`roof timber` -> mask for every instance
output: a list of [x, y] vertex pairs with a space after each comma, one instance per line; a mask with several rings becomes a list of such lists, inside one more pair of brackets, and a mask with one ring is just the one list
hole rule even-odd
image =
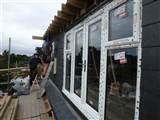
[[69, 6], [70, 5], [64, 4], [62, 4], [62, 11], [72, 16], [73, 16], [77, 13], [75, 13], [75, 9], [74, 8]]
[[54, 16], [54, 20], [57, 21], [62, 22], [66, 22], [64, 23], [71, 21], [66, 19], [65, 19], [59, 16]]
[[55, 26], [50, 26], [52, 27], [49, 27], [50, 32], [54, 32], [53, 33], [61, 31], [60, 30], [60, 28], [56, 29], [55, 30]]
[[61, 18], [66, 20], [69, 21], [74, 17], [72, 16], [71, 16], [61, 11], [58, 11], [57, 13], [57, 17], [61, 17]]
[[[105, 1], [105, 0], [71, 0], [67, 0], [67, 3], [66, 4], [62, 4], [61, 9], [61, 11], [57, 11], [57, 14], [58, 15], [54, 16], [54, 21], [53, 19], [50, 25], [45, 33], [43, 37], [44, 37], [44, 39], [46, 38], [47, 34], [47, 32], [51, 32], [55, 33], [62, 32], [60, 31], [67, 29], [65, 28], [75, 23], [75, 21], [76, 21], [89, 12], [90, 9], [89, 8], [93, 7], [99, 4], [100, 2], [101, 1]], [[106, 1], [108, 1], [110, 0], [106, 0]]]
[[71, 4], [70, 5], [80, 9], [84, 8], [84, 4], [83, 0], [68, 0], [67, 3], [67, 4]]
[[52, 26], [53, 26], [57, 28], [61, 28], [66, 26], [65, 25], [57, 23], [54, 21], [52, 22]]
[[55, 22], [53, 23], [57, 24], [61, 24], [60, 27], [61, 25], [65, 26], [67, 23], [62, 20], [57, 19], [53, 21]]

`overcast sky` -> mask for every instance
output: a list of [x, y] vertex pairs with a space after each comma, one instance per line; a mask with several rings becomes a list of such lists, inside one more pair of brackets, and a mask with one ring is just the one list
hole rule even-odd
[[57, 13], [58, 12], [56, 11], [61, 9], [61, 4], [66, 2], [66, 0], [0, 0], [0, 48], [0, 52], [1, 54], [3, 50], [8, 49], [8, 38], [10, 37], [12, 38], [11, 47], [11, 52], [14, 53], [25, 54], [30, 55], [34, 53], [35, 51], [35, 47], [40, 46], [42, 46], [42, 41], [38, 41], [32, 40], [32, 35], [37, 35], [42, 36], [45, 32], [48, 26], [51, 22], [54, 17]]

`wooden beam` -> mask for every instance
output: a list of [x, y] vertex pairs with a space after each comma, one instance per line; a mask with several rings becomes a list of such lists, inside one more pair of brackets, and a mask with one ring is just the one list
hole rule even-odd
[[58, 10], [57, 15], [63, 19], [67, 19], [65, 20], [70, 21], [73, 17], [64, 13], [65, 12], [59, 11]]
[[68, 4], [75, 7], [80, 9], [84, 8], [84, 1], [82, 0], [68, 0], [67, 3]]
[[54, 20], [52, 23], [52, 26], [57, 27], [64, 27], [64, 25], [56, 23]]
[[53, 26], [49, 26], [49, 30], [55, 31], [59, 31], [60, 27], [55, 26], [51, 25]]
[[57, 27], [63, 27], [65, 25], [58, 24], [54, 22], [52, 25], [52, 26]]
[[88, 0], [88, 3], [87, 8], [90, 9], [96, 5], [97, 5], [97, 0]]
[[49, 29], [54, 30], [56, 30], [60, 28], [58, 27], [50, 26]]
[[59, 32], [59, 29], [55, 29], [49, 28], [48, 31], [54, 33], [55, 32]]
[[75, 16], [76, 12], [74, 11], [76, 10], [70, 7], [65, 4], [62, 4], [62, 11], [67, 14], [74, 16]]
[[80, 14], [80, 16], [86, 13], [87, 11], [88, 0], [85, 0], [84, 3], [84, 7], [85, 8], [81, 9]]
[[94, 5], [97, 5], [98, 3], [98, 1], [96, 0], [94, 0]]
[[48, 29], [51, 30], [57, 30], [58, 28], [53, 27], [52, 24], [50, 24]]
[[71, 19], [66, 19], [60, 16], [56, 16], [55, 15], [54, 20], [64, 21], [65, 22], [69, 22], [70, 20]]
[[66, 25], [68, 23], [64, 21], [63, 20], [55, 19], [54, 19], [54, 23], [62, 25]]
[[32, 36], [32, 39], [39, 40], [43, 40], [43, 37], [41, 36]]
[[[14, 70], [12, 71], [16, 70], [27, 69], [28, 71], [28, 67], [19, 67], [17, 68], [10, 68], [11, 71]], [[4, 72], [9, 70], [8, 69], [0, 69], [0, 72]]]

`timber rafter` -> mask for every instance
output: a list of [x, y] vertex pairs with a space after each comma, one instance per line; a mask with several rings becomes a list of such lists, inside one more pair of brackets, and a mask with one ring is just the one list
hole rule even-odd
[[44, 37], [44, 40], [48, 31], [49, 33], [49, 31], [57, 34], [57, 33], [62, 31], [66, 29], [64, 28], [72, 24], [73, 23], [82, 16], [85, 15], [86, 11], [87, 13], [90, 7], [95, 6], [101, 2], [99, 1], [104, 1], [102, 0], [67, 0], [67, 3], [66, 4], [62, 4], [61, 7], [61, 11], [57, 11], [57, 15], [55, 17], [54, 15], [54, 20], [52, 20], [52, 21], [48, 28], [43, 37]]

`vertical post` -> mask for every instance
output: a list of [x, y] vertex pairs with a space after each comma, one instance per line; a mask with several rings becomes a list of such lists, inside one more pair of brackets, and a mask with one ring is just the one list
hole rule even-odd
[[[17, 70], [18, 66], [17, 61], [16, 59], [16, 78], [18, 75], [18, 68]], [[17, 60], [17, 57], [16, 58]]]
[[9, 44], [8, 57], [8, 84], [9, 82], [10, 77], [9, 79], [10, 68], [10, 56], [11, 44], [11, 38], [9, 38]]

